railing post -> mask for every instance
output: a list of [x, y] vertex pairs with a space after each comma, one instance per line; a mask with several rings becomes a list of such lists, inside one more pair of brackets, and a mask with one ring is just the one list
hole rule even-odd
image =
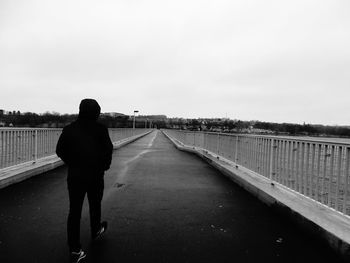
[[339, 201], [340, 197], [339, 199], [340, 194], [339, 193], [340, 189], [340, 185], [342, 166], [342, 159], [343, 147], [338, 147], [338, 159], [337, 168], [336, 191], [336, 199], [335, 197], [336, 202], [335, 206], [336, 210], [340, 211], [339, 207], [340, 207]]
[[38, 162], [37, 161], [38, 153], [38, 131], [39, 130], [35, 129], [34, 138], [34, 163]]
[[235, 152], [235, 158], [234, 159], [236, 164], [237, 164], [238, 158], [238, 149], [239, 137], [240, 136], [236, 135], [236, 139]]
[[271, 182], [272, 185], [273, 183], [273, 179], [274, 171], [273, 173], [274, 157], [274, 140], [272, 137], [271, 141], [270, 152], [270, 158], [269, 171], [269, 175]]
[[343, 208], [342, 212], [347, 215], [349, 215], [347, 212], [347, 205], [349, 198], [349, 179], [350, 157], [350, 147], [346, 147], [345, 158], [345, 169], [344, 174], [345, 178], [344, 187], [344, 193]]
[[5, 165], [5, 138], [4, 134], [5, 136], [5, 131], [1, 131], [0, 144], [0, 169], [4, 167]]
[[217, 140], [217, 147], [216, 152], [218, 156], [219, 154], [219, 143], [220, 137], [220, 133], [218, 133]]
[[196, 132], [193, 132], [194, 137], [193, 142], [193, 146], [195, 149], [196, 145]]

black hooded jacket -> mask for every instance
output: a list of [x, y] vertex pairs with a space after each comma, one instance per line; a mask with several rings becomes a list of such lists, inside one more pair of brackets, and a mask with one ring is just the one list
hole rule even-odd
[[97, 122], [100, 111], [99, 106], [95, 100], [93, 104], [89, 101], [84, 103], [84, 99], [81, 104], [78, 119], [64, 128], [57, 144], [56, 151], [57, 155], [68, 165], [69, 171], [68, 176], [88, 176], [96, 173], [101, 174], [110, 167], [112, 156], [113, 146], [109, 136], [107, 128], [103, 125]]

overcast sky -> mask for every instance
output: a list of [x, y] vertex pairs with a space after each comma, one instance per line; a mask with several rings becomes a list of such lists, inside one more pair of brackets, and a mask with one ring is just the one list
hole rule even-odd
[[350, 1], [346, 0], [211, 0], [144, 0], [98, 0], [62, 0], [58, 1], [40, 0], [0, 0], [0, 109], [38, 112], [55, 111], [62, 113], [76, 113], [81, 98], [95, 98], [100, 104], [103, 112], [119, 112], [132, 115], [133, 110], [139, 110], [141, 114], [164, 114], [170, 117], [196, 118], [201, 117], [228, 117], [234, 119], [302, 123], [312, 123], [350, 125]]

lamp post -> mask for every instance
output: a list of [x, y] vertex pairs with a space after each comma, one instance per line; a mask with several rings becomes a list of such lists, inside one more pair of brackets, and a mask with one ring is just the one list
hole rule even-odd
[[136, 113], [140, 112], [138, 110], [134, 110], [133, 123], [133, 131], [135, 128], [135, 113]]

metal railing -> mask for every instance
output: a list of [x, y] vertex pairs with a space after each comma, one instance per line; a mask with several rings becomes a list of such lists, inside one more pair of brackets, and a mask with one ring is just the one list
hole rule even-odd
[[[30, 128], [0, 128], [0, 169], [1, 169], [28, 162], [36, 162], [38, 159], [55, 155], [56, 145], [59, 137], [63, 129]], [[142, 134], [150, 129], [140, 129], [118, 128], [116, 129], [109, 129], [110, 138], [114, 142], [120, 141], [130, 137]]]
[[8, 167], [22, 163], [30, 162], [34, 162], [38, 159], [55, 154], [55, 150], [56, 144], [61, 133], [61, 129], [42, 129], [20, 128], [0, 128], [0, 169]]
[[242, 166], [288, 188], [347, 215], [350, 215], [350, 180], [349, 176], [350, 160], [350, 144], [333, 141], [325, 141], [273, 136], [237, 135], [227, 134], [165, 130], [167, 134], [188, 146], [201, 148], [223, 157], [234, 162], [237, 166]]

